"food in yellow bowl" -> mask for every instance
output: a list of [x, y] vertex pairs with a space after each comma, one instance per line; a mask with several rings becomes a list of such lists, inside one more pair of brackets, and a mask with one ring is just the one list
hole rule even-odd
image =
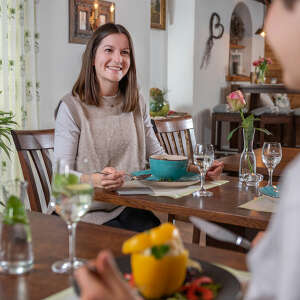
[[149, 231], [137, 234], [124, 242], [122, 250], [124, 254], [131, 254], [131, 266], [135, 284], [144, 297], [151, 299], [158, 298], [163, 296], [170, 295], [177, 291], [181, 286], [185, 278], [188, 258], [188, 252], [184, 247], [180, 237], [178, 229], [170, 223], [165, 223], [157, 227], [156, 227]]

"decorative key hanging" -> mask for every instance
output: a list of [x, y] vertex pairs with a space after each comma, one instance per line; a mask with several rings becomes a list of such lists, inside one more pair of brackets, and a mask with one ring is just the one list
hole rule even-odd
[[[204, 54], [202, 59], [201, 68], [200, 66], [201, 70], [205, 65], [205, 69], [208, 66], [213, 46], [213, 39], [219, 39], [223, 36], [224, 32], [224, 27], [220, 22], [220, 15], [214, 12], [211, 16], [210, 21], [210, 35], [206, 43], [206, 46]], [[214, 30], [218, 30], [215, 34]]]

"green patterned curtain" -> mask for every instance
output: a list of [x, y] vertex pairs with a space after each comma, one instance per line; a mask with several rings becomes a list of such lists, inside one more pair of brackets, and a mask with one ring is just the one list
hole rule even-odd
[[[0, 110], [11, 111], [14, 113], [16, 121], [19, 125], [17, 129], [38, 129], [39, 125], [38, 113], [39, 107], [39, 85], [37, 69], [37, 57], [39, 50], [39, 35], [36, 22], [36, 15], [38, 0], [0, 0]], [[18, 166], [17, 156], [14, 152], [10, 160], [6, 160], [7, 178], [13, 178], [18, 176]], [[1, 153], [1, 161], [7, 159]], [[2, 162], [2, 172], [4, 166]]]

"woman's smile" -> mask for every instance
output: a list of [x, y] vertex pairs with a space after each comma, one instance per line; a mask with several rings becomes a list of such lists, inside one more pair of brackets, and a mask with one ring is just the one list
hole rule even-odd
[[128, 39], [125, 34], [118, 33], [109, 35], [103, 39], [97, 49], [94, 62], [98, 81], [102, 90], [106, 85], [114, 85], [118, 84], [121, 79], [126, 75], [129, 69], [130, 65], [130, 50], [129, 43]]

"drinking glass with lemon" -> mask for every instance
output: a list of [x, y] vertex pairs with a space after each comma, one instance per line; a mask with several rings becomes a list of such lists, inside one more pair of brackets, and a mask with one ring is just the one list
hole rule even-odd
[[75, 239], [76, 227], [81, 218], [88, 210], [92, 202], [93, 190], [92, 184], [86, 183], [81, 183], [78, 177], [74, 174], [70, 173], [70, 169], [68, 164], [61, 160], [60, 159], [57, 163], [56, 169], [53, 176], [52, 187], [52, 194], [55, 200], [54, 201], [55, 210], [63, 219], [67, 224], [69, 236], [69, 258], [67, 259], [56, 262], [52, 265], [52, 270], [57, 273], [67, 273], [81, 266], [85, 263], [85, 260], [76, 258], [75, 253]]

